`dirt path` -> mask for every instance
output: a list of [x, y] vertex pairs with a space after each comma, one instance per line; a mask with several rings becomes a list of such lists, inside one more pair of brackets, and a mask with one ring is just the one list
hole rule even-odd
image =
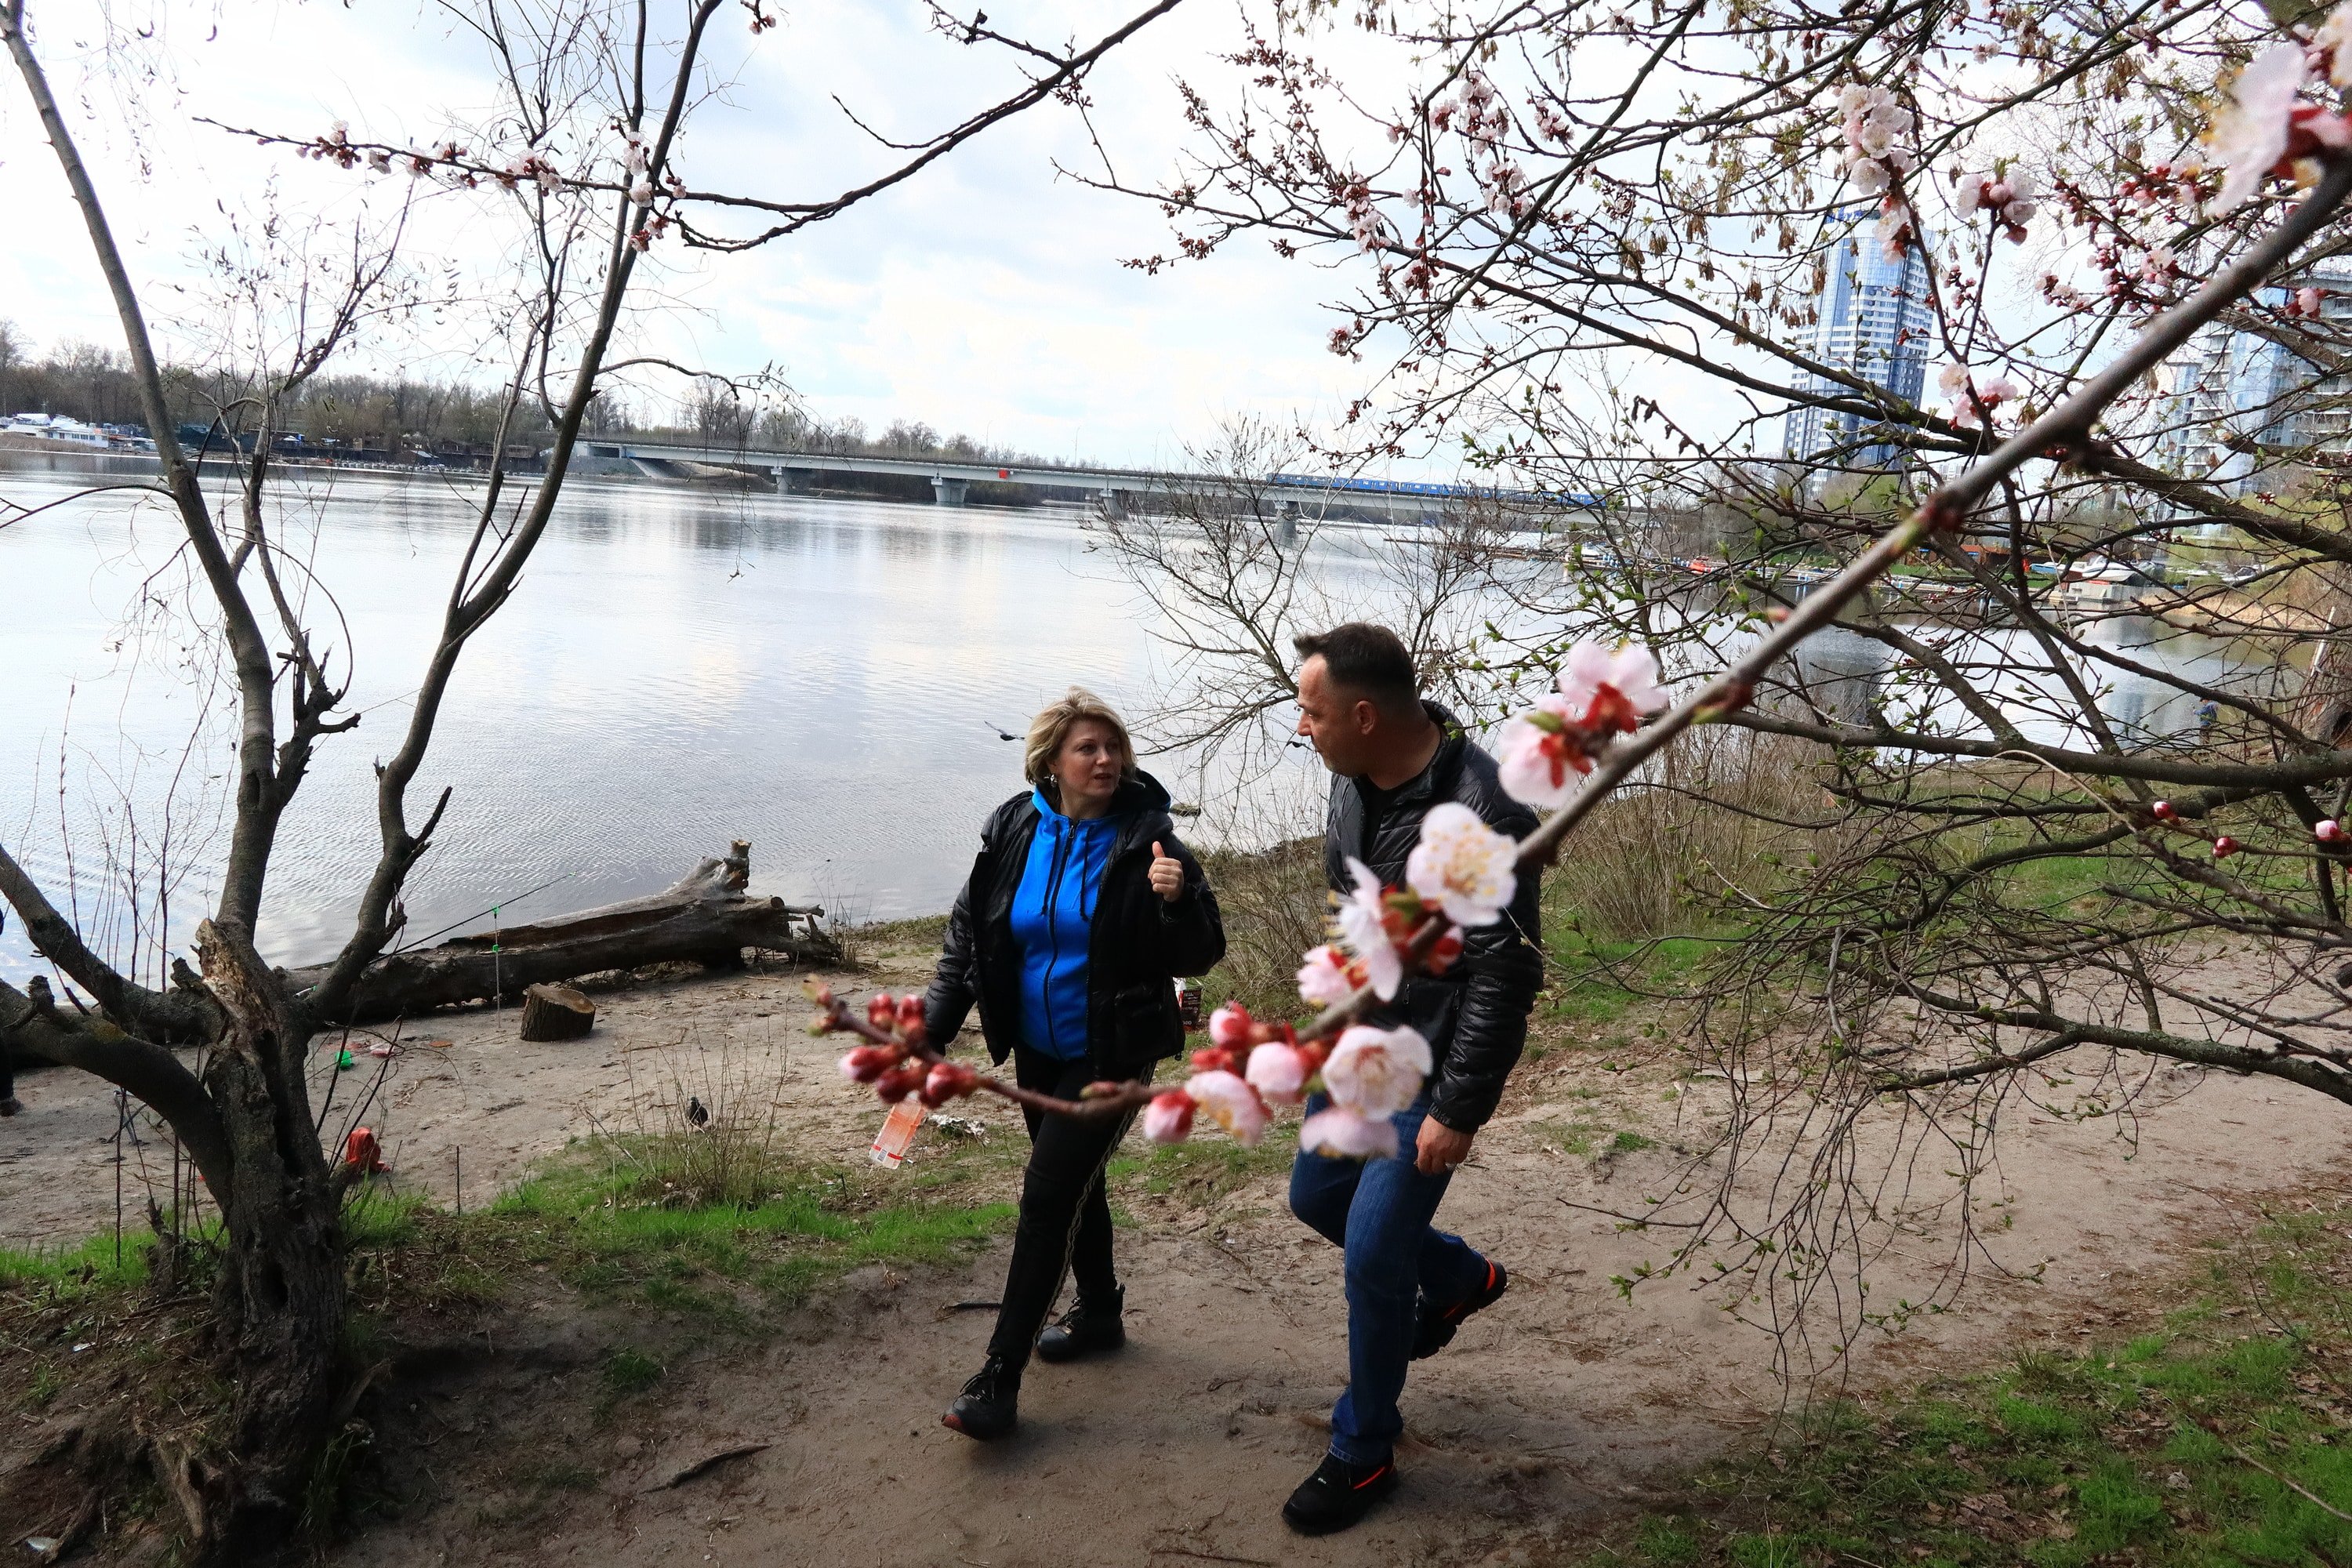
[[[1350, 1536], [1305, 1543], [1284, 1531], [1275, 1510], [1324, 1447], [1324, 1419], [1346, 1373], [1339, 1257], [1286, 1215], [1278, 1176], [1261, 1178], [1209, 1210], [1140, 1200], [1121, 1244], [1134, 1344], [1116, 1362], [1031, 1371], [1015, 1439], [981, 1447], [940, 1428], [936, 1412], [979, 1362], [991, 1315], [953, 1306], [996, 1297], [1006, 1254], [1001, 1242], [960, 1271], [853, 1275], [788, 1339], [747, 1342], [676, 1324], [679, 1352], [659, 1391], [618, 1425], [584, 1417], [593, 1335], [552, 1301], [521, 1304], [481, 1376], [411, 1408], [418, 1466], [437, 1500], [370, 1529], [336, 1555], [353, 1568], [443, 1563], [981, 1564], [1475, 1563], [1561, 1541], [1759, 1426], [1778, 1396], [1767, 1339], [1675, 1282], [1622, 1300], [1611, 1279], [1664, 1253], [1658, 1236], [1626, 1232], [1570, 1203], [1633, 1207], [1675, 1167], [1667, 1142], [1699, 1090], [1663, 1065], [1627, 1072], [1564, 1045], [1527, 1066], [1440, 1218], [1514, 1267], [1516, 1289], [1408, 1385], [1400, 1500]], [[1991, 1256], [1958, 1309], [1862, 1351], [1864, 1378], [1994, 1358], [2024, 1342], [2066, 1342], [2127, 1316], [2139, 1281], [2177, 1275], [2187, 1242], [2242, 1222], [2238, 1194], [2344, 1184], [2342, 1108], [2290, 1087], [2168, 1072], [2132, 1149], [2105, 1122], [2011, 1125], [1998, 1191], [1979, 1194]], [[879, 1113], [833, 1074], [831, 1048], [799, 1033], [805, 1011], [787, 977], [746, 976], [609, 993], [592, 1040], [545, 1047], [514, 1042], [511, 1016], [446, 1018], [392, 1059], [372, 1108], [401, 1183], [450, 1200], [461, 1148], [469, 1205], [600, 1121], [661, 1117], [678, 1093], [772, 1084], [780, 1120], [812, 1148], [858, 1149]], [[0, 1127], [0, 1224], [9, 1243], [79, 1238], [111, 1221], [111, 1099], [54, 1072], [26, 1083], [27, 1117]], [[516, 1510], [510, 1482], [432, 1449], [442, 1435], [497, 1428], [505, 1451], [557, 1455], [578, 1473], [554, 1506]], [[1929, 1231], [1892, 1259], [1882, 1290], [1916, 1289], [1949, 1240]], [[755, 1443], [767, 1446], [675, 1488], [646, 1489], [696, 1458]], [[337, 1085], [345, 1106], [375, 1061]]]

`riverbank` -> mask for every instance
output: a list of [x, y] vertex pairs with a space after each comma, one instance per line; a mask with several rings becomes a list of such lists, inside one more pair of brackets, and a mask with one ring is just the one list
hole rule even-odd
[[[1628, 1003], [1548, 1002], [1505, 1104], [1447, 1200], [1446, 1221], [1512, 1266], [1515, 1289], [1410, 1386], [1401, 1500], [1354, 1535], [1315, 1544], [1286, 1538], [1273, 1510], [1312, 1462], [1346, 1368], [1338, 1256], [1286, 1214], [1286, 1130], [1253, 1153], [1210, 1134], [1180, 1150], [1130, 1143], [1113, 1173], [1135, 1345], [1117, 1364], [1037, 1369], [1024, 1390], [1023, 1435], [984, 1449], [938, 1427], [936, 1412], [976, 1363], [1004, 1265], [1003, 1223], [1024, 1143], [1016, 1117], [987, 1103], [960, 1108], [955, 1129], [927, 1128], [900, 1172], [878, 1173], [862, 1159], [880, 1109], [835, 1073], [833, 1043], [808, 1038], [794, 973], [658, 980], [603, 994], [596, 1034], [562, 1046], [518, 1042], [513, 1013], [447, 1014], [344, 1073], [318, 1053], [333, 1127], [359, 1102], [390, 1157], [373, 1213], [425, 1205], [362, 1247], [356, 1332], [388, 1356], [394, 1392], [370, 1406], [377, 1458], [353, 1481], [362, 1510], [333, 1560], [358, 1565], [447, 1561], [1085, 1563], [1192, 1559], [1296, 1563], [1474, 1562], [1533, 1543], [1564, 1551], [1630, 1523], [1643, 1505], [1694, 1500], [1687, 1476], [1754, 1441], [1781, 1406], [1772, 1340], [1678, 1282], [1617, 1288], [1669, 1244], [1613, 1222], [1677, 1179], [1684, 1148], [1718, 1110], [1723, 1085], [1693, 1076], [1668, 1017]], [[1979, 1193], [1977, 1276], [1954, 1310], [1861, 1345], [1856, 1385], [1887, 1389], [2038, 1346], [2053, 1356], [2153, 1320], [2205, 1239], [2244, 1227], [2270, 1192], [2342, 1193], [2337, 1109], [2304, 1090], [2168, 1070], [2126, 1144], [2106, 1125], [2021, 1117], [2004, 1146], [2001, 1190]], [[24, 1417], [1, 1446], [0, 1471], [113, 1403], [155, 1324], [89, 1308], [40, 1309], [38, 1289], [14, 1298], [0, 1388]], [[111, 1105], [65, 1074], [32, 1076], [0, 1170], [0, 1216], [38, 1214], [59, 1238], [110, 1228]], [[624, 1224], [636, 1140], [668, 1136], [688, 1100], [766, 1129], [789, 1185], [762, 1208]], [[928, 974], [936, 922], [909, 922], [870, 940], [851, 984], [910, 989]], [[1948, 1260], [1958, 1212], [1909, 1236], [1875, 1278], [1887, 1296], [1918, 1292]], [[1122, 1500], [1076, 1538], [1035, 1487]], [[678, 1470], [741, 1449], [674, 1486]]]

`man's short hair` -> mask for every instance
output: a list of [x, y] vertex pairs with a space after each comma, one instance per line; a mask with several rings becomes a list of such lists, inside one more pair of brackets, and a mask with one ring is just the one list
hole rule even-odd
[[1369, 700], [1382, 712], [1402, 712], [1419, 710], [1419, 682], [1411, 656], [1399, 636], [1382, 626], [1351, 621], [1321, 633], [1296, 636], [1293, 642], [1302, 659], [1322, 657], [1332, 683]]

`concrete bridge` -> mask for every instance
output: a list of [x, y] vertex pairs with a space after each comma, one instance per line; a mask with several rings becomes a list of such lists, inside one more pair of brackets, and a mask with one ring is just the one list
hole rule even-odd
[[[581, 457], [606, 471], [664, 472], [674, 465], [688, 464], [765, 471], [783, 494], [807, 493], [821, 474], [874, 474], [928, 479], [940, 505], [963, 506], [974, 483], [1076, 492], [1115, 514], [1125, 513], [1150, 497], [1198, 493], [1223, 482], [1208, 476], [1169, 471], [980, 463], [940, 458], [782, 451], [590, 438], [581, 442]], [[1581, 510], [1600, 509], [1597, 498], [1412, 482], [1276, 475], [1270, 483], [1283, 491], [1284, 515], [1315, 515], [1340, 508], [1384, 513], [1391, 521], [1433, 517], [1450, 500], [1499, 496]]]

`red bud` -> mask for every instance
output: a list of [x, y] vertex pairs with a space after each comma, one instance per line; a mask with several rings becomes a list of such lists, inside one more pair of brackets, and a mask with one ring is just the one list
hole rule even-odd
[[2213, 842], [2212, 852], [2216, 858], [2225, 858], [2238, 851], [2241, 847], [2237, 840], [2224, 834]]
[[875, 1082], [877, 1096], [887, 1101], [896, 1103], [919, 1091], [924, 1083], [925, 1070], [919, 1064], [885, 1071]]
[[2151, 814], [2157, 820], [2168, 823], [2178, 821], [2179, 814], [2168, 800], [2158, 800], [2150, 806]]

